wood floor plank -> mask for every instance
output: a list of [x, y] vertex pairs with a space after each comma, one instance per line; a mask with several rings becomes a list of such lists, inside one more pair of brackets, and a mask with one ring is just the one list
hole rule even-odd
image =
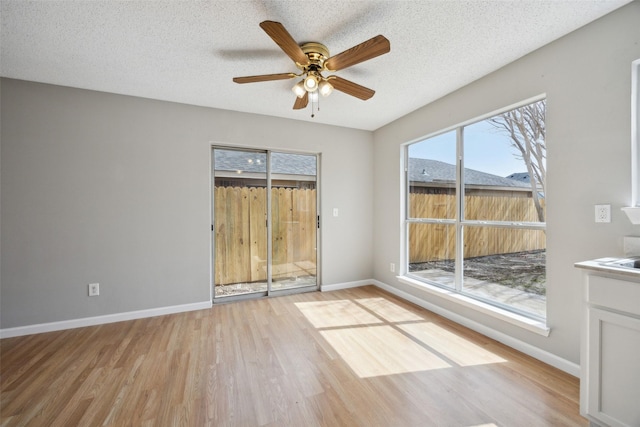
[[589, 423], [578, 414], [578, 379], [372, 286], [322, 293], [317, 292], [216, 305], [212, 309], [0, 340], [0, 426], [97, 426], [101, 425], [136, 426], [454, 426], [464, 427], [482, 425], [585, 426]]

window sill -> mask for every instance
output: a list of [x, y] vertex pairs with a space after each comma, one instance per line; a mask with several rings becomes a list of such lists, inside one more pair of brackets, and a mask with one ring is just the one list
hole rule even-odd
[[543, 336], [549, 336], [550, 332], [550, 328], [543, 322], [520, 315], [488, 304], [440, 287], [432, 285], [404, 276], [397, 276], [397, 279], [402, 283], [428, 293], [453, 302], [506, 322]]

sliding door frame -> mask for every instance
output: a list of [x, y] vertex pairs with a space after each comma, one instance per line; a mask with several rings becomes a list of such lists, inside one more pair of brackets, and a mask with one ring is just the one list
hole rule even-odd
[[[316, 291], [321, 290], [321, 199], [320, 178], [321, 154], [313, 152], [263, 149], [253, 147], [235, 146], [213, 143], [210, 148], [210, 170], [211, 174], [210, 181], [211, 234], [210, 269], [210, 293], [212, 302], [216, 304], [248, 299], [253, 299], [262, 297], [277, 296]], [[216, 149], [266, 154], [267, 162], [266, 166], [267, 204], [266, 209], [267, 233], [267, 290], [242, 294], [219, 297], [215, 297], [215, 256], [216, 252], [215, 209], [214, 191], [215, 187], [215, 153]], [[316, 269], [315, 286], [305, 286], [273, 290], [272, 286], [273, 280], [272, 276], [273, 250], [272, 198], [271, 193], [272, 186], [271, 157], [272, 153], [295, 154], [314, 156], [316, 161], [316, 173], [315, 178], [316, 200], [315, 259]]]

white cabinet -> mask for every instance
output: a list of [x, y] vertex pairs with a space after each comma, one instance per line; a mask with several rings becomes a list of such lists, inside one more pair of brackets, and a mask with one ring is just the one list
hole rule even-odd
[[584, 292], [585, 303], [581, 356], [581, 413], [592, 421], [592, 424], [612, 427], [623, 426], [640, 427], [640, 278], [621, 276], [606, 277], [602, 272], [587, 274]]

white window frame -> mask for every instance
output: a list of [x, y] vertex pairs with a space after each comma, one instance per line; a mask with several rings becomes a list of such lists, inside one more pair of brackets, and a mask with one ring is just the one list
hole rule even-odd
[[[530, 313], [523, 312], [511, 306], [492, 300], [484, 299], [464, 291], [463, 286], [463, 272], [464, 244], [463, 228], [468, 227], [502, 227], [516, 229], [523, 229], [546, 230], [546, 222], [484, 221], [464, 219], [464, 163], [463, 150], [464, 128], [500, 114], [547, 98], [546, 93], [504, 108], [411, 141], [402, 146], [403, 174], [403, 252], [400, 257], [403, 261], [401, 274], [397, 279], [403, 283], [424, 290], [443, 298], [474, 309], [545, 336], [549, 336], [550, 330], [546, 324], [546, 318], [540, 318]], [[409, 146], [449, 132], [456, 130], [456, 219], [414, 218], [409, 218]], [[449, 287], [411, 274], [409, 270], [409, 227], [411, 223], [455, 225], [455, 257], [454, 288]]]

